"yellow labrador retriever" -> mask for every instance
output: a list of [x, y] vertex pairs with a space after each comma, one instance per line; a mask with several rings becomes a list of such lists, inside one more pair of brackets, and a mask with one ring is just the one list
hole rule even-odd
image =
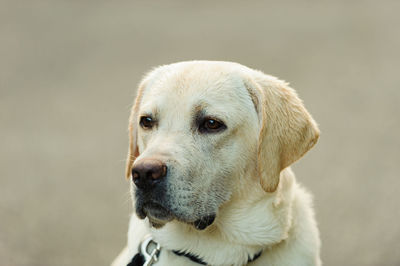
[[303, 266], [320, 265], [320, 239], [312, 207], [311, 197], [297, 182], [289, 166], [313, 147], [319, 136], [319, 131], [315, 122], [293, 90], [284, 81], [236, 63], [205, 61], [189, 61], [158, 67], [145, 76], [139, 87], [129, 122], [130, 143], [125, 176], [130, 180], [135, 212], [131, 218], [128, 235], [128, 245], [114, 261], [112, 265], [166, 265], [170, 266], [189, 265], [226, 265]]

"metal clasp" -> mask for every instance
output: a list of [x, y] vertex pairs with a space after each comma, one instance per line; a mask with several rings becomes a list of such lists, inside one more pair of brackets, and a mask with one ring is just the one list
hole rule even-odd
[[158, 257], [161, 249], [161, 247], [158, 243], [154, 241], [152, 236], [148, 234], [145, 238], [141, 243], [139, 248], [139, 252], [144, 256], [145, 261], [143, 265], [146, 266], [150, 266], [154, 263], [158, 261]]

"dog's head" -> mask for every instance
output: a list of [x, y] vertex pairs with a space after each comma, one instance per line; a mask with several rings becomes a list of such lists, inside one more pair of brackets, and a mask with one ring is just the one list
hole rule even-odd
[[153, 226], [158, 227], [173, 219], [192, 224], [199, 229], [203, 229], [212, 223], [221, 205], [228, 200], [242, 179], [250, 174], [259, 178], [262, 188], [267, 192], [274, 192], [278, 186], [280, 172], [298, 159], [316, 143], [319, 133], [315, 123], [293, 90], [281, 81], [238, 64], [225, 62], [193, 61], [162, 66], [149, 73], [140, 84], [132, 111], [129, 125], [130, 143], [126, 171], [127, 178], [131, 178], [136, 186], [134, 190], [136, 213], [141, 218], [148, 217]]

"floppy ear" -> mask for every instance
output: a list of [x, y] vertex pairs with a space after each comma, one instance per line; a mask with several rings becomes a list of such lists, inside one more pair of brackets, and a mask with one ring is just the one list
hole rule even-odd
[[147, 83], [148, 77], [145, 77], [141, 82], [138, 88], [136, 97], [130, 115], [128, 128], [129, 132], [129, 146], [127, 159], [126, 164], [125, 175], [128, 180], [131, 176], [132, 166], [135, 160], [139, 155], [139, 151], [137, 145], [137, 133], [138, 117], [138, 113], [143, 94], [144, 89]]
[[294, 90], [288, 86], [288, 84], [271, 76], [270, 77], [256, 70], [250, 80], [245, 81], [258, 111], [261, 126], [260, 127], [258, 150], [258, 161], [257, 165], [260, 178], [261, 185], [266, 192], [275, 192], [279, 183], [280, 172], [304, 155], [308, 150], [312, 148], [319, 138], [319, 130], [316, 123], [306, 109]]

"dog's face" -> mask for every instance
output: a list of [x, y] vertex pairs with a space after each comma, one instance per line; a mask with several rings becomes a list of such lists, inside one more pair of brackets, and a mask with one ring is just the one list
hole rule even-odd
[[[130, 151], [128, 157], [127, 176], [132, 178], [136, 186], [134, 190], [136, 213], [141, 218], [148, 217], [153, 226], [158, 227], [173, 219], [192, 224], [199, 229], [203, 229], [212, 223], [218, 212], [218, 208], [236, 191], [240, 178], [249, 173], [260, 176], [262, 184], [266, 191], [274, 191], [279, 181], [279, 172], [306, 151], [300, 147], [295, 147], [295, 151], [285, 151], [284, 136], [273, 136], [272, 142], [277, 142], [263, 151], [263, 144], [264, 135], [288, 134], [288, 132], [274, 132], [271, 128], [267, 134], [265, 120], [274, 118], [265, 107], [266, 96], [274, 100], [273, 96], [267, 96], [249, 76], [248, 69], [236, 64], [213, 62], [186, 62], [161, 67], [150, 73], [141, 84], [130, 121]], [[318, 134], [311, 118], [306, 112], [302, 117], [301, 125], [299, 129], [300, 139], [307, 142], [306, 150], [315, 142]], [[258, 161], [269, 158], [265, 153], [275, 153], [268, 167], [262, 167]], [[309, 133], [309, 124], [314, 129], [313, 137]], [[270, 127], [277, 127], [271, 122]]]

